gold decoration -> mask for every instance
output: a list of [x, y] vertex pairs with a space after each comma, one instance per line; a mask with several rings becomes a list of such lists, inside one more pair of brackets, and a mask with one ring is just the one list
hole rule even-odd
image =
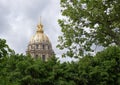
[[33, 44], [31, 43], [35, 43], [38, 42], [36, 43], [45, 42], [51, 43], [50, 42], [46, 34], [44, 34], [42, 22], [41, 24], [41, 19], [39, 23], [37, 26], [37, 30], [35, 35], [31, 38], [30, 43]]
[[40, 21], [38, 25], [37, 26], [37, 32], [43, 33], [44, 31], [43, 30], [43, 26], [41, 22], [41, 18], [40, 16]]

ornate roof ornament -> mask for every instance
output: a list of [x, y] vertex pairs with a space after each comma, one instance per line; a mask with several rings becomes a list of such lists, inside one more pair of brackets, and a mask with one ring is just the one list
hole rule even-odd
[[37, 32], [43, 33], [44, 31], [43, 30], [43, 26], [41, 22], [41, 18], [40, 17], [40, 21], [38, 25], [37, 26]]

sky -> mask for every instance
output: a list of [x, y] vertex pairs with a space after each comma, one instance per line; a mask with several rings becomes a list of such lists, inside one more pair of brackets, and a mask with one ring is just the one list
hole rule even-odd
[[47, 35], [49, 38], [53, 46], [53, 49], [57, 52], [58, 49], [56, 49], [57, 42], [57, 38], [60, 34], [60, 28], [57, 21], [60, 17], [60, 4], [59, 0], [0, 0], [0, 38], [2, 38], [6, 39], [9, 46], [17, 52], [15, 53], [25, 53], [26, 49], [31, 37], [35, 34], [36, 30], [37, 27], [36, 27], [40, 20], [40, 16], [41, 16], [41, 20], [43, 25], [44, 25], [44, 31]]
[[[39, 23], [41, 16], [41, 21], [44, 27], [44, 32], [49, 38], [52, 44], [53, 49], [58, 57], [60, 57], [62, 54], [64, 52], [55, 47], [58, 44], [57, 39], [58, 41], [58, 36], [61, 35], [60, 27], [58, 24], [58, 19], [61, 19], [60, 4], [60, 0], [0, 0], [0, 38], [6, 39], [7, 43], [10, 47], [11, 48], [17, 53], [21, 53], [25, 54], [26, 49], [31, 37], [35, 34], [37, 28], [37, 24]], [[67, 58], [67, 60], [70, 60], [70, 58]]]

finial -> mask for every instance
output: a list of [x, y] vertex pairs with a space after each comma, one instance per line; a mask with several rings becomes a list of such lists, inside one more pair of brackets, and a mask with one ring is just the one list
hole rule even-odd
[[41, 15], [40, 17], [40, 25], [41, 23]]
[[40, 15], [39, 21], [39, 25], [42, 25], [42, 21], [41, 23], [42, 20]]
[[43, 26], [41, 22], [41, 15], [40, 18], [38, 26], [37, 24], [38, 29], [37, 27], [37, 32], [42, 32], [43, 34]]

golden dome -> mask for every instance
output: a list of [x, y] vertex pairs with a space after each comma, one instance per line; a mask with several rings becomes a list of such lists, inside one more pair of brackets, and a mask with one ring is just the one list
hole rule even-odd
[[43, 27], [43, 25], [41, 23], [37, 25], [37, 30], [35, 35], [33, 36], [32, 37], [30, 41], [30, 44], [36, 43], [49, 42], [49, 40], [46, 34], [44, 34]]
[[43, 27], [43, 26], [40, 22], [37, 26], [37, 30], [34, 36], [31, 37], [33, 38], [31, 38], [29, 43], [28, 46], [26, 53], [26, 54], [30, 54], [33, 58], [38, 59], [36, 58], [40, 58], [45, 61], [49, 58], [54, 54], [54, 52], [52, 48], [52, 46], [49, 39], [48, 38], [46, 34], [44, 34]]

